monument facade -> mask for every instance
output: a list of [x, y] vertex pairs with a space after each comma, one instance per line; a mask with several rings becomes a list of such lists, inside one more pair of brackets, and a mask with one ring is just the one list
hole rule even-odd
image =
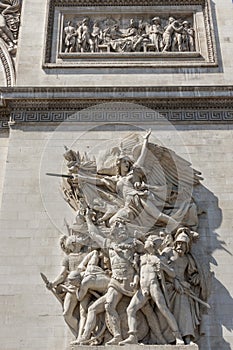
[[108, 347], [114, 349], [172, 349], [229, 350], [233, 347], [232, 330], [232, 213], [232, 122], [233, 118], [232, 75], [231, 2], [206, 0], [93, 1], [71, 0], [0, 0], [0, 80], [1, 84], [0, 119], [0, 145], [1, 261], [1, 347], [7, 350], [29, 349], [100, 349]]

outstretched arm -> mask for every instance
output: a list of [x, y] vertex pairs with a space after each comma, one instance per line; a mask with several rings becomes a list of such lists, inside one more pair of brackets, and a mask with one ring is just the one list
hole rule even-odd
[[113, 180], [112, 180], [110, 176], [109, 179], [106, 177], [92, 176], [81, 175], [80, 173], [78, 174], [72, 174], [74, 184], [77, 183], [79, 183], [79, 181], [85, 183], [85, 182], [91, 184], [99, 186], [104, 186], [112, 192], [115, 192], [115, 184]]
[[109, 239], [102, 237], [102, 236], [99, 232], [98, 228], [94, 225], [92, 221], [91, 216], [90, 210], [87, 210], [85, 217], [86, 218], [86, 222], [88, 227], [88, 231], [87, 234], [93, 241], [97, 243], [100, 247], [105, 248], [106, 248], [109, 242], [110, 245]]
[[140, 167], [140, 168], [144, 166], [146, 155], [148, 148], [148, 141], [149, 137], [151, 134], [151, 129], [149, 129], [146, 134], [147, 135], [144, 135], [143, 139], [144, 139], [140, 155], [136, 162], [135, 161], [134, 166], [139, 167]]
[[94, 250], [92, 251], [86, 255], [82, 261], [79, 265], [78, 268], [83, 271], [85, 270], [89, 262], [90, 263], [94, 265], [98, 265], [99, 258], [97, 250]]
[[64, 266], [63, 266], [60, 273], [54, 280], [55, 281], [49, 282], [48, 282], [46, 286], [49, 289], [53, 289], [51, 288], [55, 287], [65, 281], [67, 276], [68, 276], [68, 272], [66, 267]]
[[174, 269], [169, 266], [163, 261], [160, 260], [160, 266], [161, 270], [162, 270], [170, 277], [175, 278], [176, 274], [174, 270]]
[[96, 185], [105, 185], [105, 179], [103, 178], [99, 178], [95, 176], [92, 177], [88, 176], [84, 176], [80, 174], [72, 174], [74, 181], [77, 180], [81, 180], [81, 181]]

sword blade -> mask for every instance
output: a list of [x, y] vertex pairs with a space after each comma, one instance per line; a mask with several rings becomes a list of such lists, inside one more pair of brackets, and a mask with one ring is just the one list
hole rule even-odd
[[71, 175], [60, 174], [52, 173], [46, 173], [46, 175], [51, 176], [57, 177], [68, 178], [72, 179], [74, 177]]

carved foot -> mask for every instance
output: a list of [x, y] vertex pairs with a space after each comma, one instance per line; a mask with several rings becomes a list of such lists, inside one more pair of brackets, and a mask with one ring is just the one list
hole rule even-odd
[[173, 333], [176, 339], [176, 345], [184, 345], [185, 343], [183, 340], [181, 335], [179, 331], [177, 331], [173, 332]]
[[128, 338], [120, 342], [119, 345], [135, 344], [139, 343], [138, 342], [137, 338], [134, 334], [130, 334]]
[[70, 344], [72, 345], [86, 345], [91, 343], [92, 342], [92, 338], [88, 337], [88, 336], [83, 335], [78, 338], [76, 338], [78, 339]]
[[177, 337], [176, 340], [176, 345], [184, 345], [185, 344], [182, 338], [181, 337]]
[[113, 345], [117, 345], [122, 341], [122, 337], [119, 335], [116, 336], [109, 341], [105, 344], [106, 346]]

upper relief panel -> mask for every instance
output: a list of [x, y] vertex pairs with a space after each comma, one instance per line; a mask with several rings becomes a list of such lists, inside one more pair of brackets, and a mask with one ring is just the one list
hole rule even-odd
[[95, 1], [89, 0], [85, 1], [79, 0], [53, 0], [49, 2], [47, 37], [43, 66], [47, 68], [84, 67], [192, 67], [217, 66], [217, 59], [209, 0], [147, 0], [122, 1], [100, 0]]
[[1, 69], [3, 73], [0, 79], [0, 86], [4, 85], [8, 87], [15, 85], [15, 62], [17, 50], [18, 39], [18, 35], [20, 23], [21, 9], [21, 0], [2, 0], [0, 3], [0, 63]]

